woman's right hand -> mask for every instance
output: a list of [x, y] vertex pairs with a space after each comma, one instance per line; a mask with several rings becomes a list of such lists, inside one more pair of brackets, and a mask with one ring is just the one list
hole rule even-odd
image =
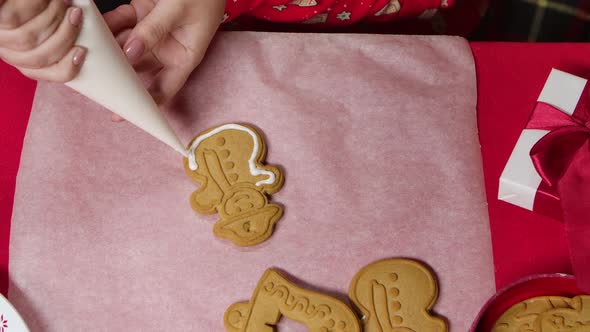
[[26, 76], [33, 79], [60, 82], [68, 82], [76, 76], [85, 58], [87, 50], [83, 47], [75, 45], [83, 21], [83, 9], [71, 6], [71, 0], [0, 0], [0, 59], [15, 67]]

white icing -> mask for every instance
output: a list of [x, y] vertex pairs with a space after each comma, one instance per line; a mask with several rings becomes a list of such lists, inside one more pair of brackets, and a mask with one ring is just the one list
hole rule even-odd
[[207, 133], [196, 138], [192, 143], [189, 149], [188, 159], [189, 161], [189, 168], [195, 172], [198, 168], [195, 152], [201, 142], [210, 137], [224, 130], [239, 130], [247, 133], [253, 138], [253, 150], [248, 162], [250, 171], [253, 176], [266, 175], [269, 177], [265, 180], [257, 181], [256, 186], [260, 186], [264, 184], [273, 184], [276, 179], [274, 173], [256, 167], [255, 163], [255, 159], [259, 152], [260, 148], [257, 135], [253, 130], [238, 124], [227, 124], [216, 128]]

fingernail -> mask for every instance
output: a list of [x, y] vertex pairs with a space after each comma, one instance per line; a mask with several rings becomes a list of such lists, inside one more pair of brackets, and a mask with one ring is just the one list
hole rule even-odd
[[77, 26], [79, 26], [82, 22], [82, 20], [83, 12], [81, 8], [75, 8], [70, 12], [69, 17], [69, 21], [72, 25]]
[[75, 52], [73, 58], [73, 63], [75, 66], [79, 66], [84, 62], [87, 52], [88, 51], [84, 48], [79, 47]]
[[130, 42], [129, 42], [125, 48], [125, 53], [128, 59], [133, 61], [137, 60], [143, 55], [145, 48], [145, 46], [143, 42], [137, 39], [134, 39]]
[[72, 0], [64, 0], [65, 5], [67, 6], [71, 6], [72, 4]]

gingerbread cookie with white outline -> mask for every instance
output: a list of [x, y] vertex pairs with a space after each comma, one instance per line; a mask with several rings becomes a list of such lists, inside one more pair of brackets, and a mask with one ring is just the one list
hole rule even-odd
[[275, 224], [283, 214], [282, 206], [269, 202], [268, 196], [279, 191], [284, 183], [283, 174], [277, 166], [263, 165], [267, 150], [266, 145], [260, 134], [252, 127], [240, 124], [225, 124], [205, 131], [197, 136], [189, 145], [188, 156], [184, 161], [186, 173], [201, 186], [191, 196], [190, 201], [194, 210], [202, 214], [211, 214], [218, 213], [220, 220], [214, 225], [214, 234], [221, 238], [227, 239], [239, 246], [253, 246], [266, 240], [271, 236]]

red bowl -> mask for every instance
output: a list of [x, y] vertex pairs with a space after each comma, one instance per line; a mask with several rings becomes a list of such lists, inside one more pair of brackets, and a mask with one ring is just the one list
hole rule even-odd
[[508, 309], [515, 304], [530, 298], [541, 296], [560, 296], [571, 297], [583, 294], [577, 287], [575, 279], [572, 275], [562, 274], [546, 274], [542, 275], [536, 275], [527, 277], [516, 282], [501, 290], [488, 300], [481, 310], [469, 331], [470, 332], [490, 332], [498, 318]]

